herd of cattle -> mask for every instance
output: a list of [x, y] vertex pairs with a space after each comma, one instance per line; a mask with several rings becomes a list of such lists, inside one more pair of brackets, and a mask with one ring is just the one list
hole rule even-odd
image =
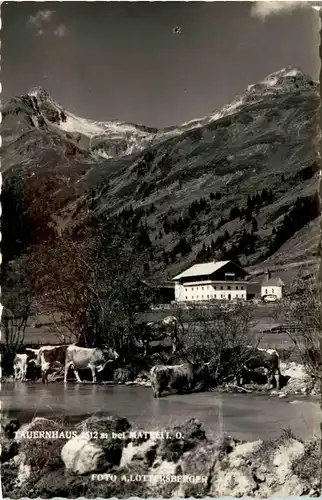
[[[101, 372], [107, 364], [117, 360], [119, 356], [115, 350], [111, 349], [88, 348], [80, 346], [76, 344], [69, 345], [43, 346], [38, 349], [29, 348], [25, 348], [15, 356], [13, 365], [15, 380], [26, 381], [28, 368], [34, 371], [41, 370], [41, 375], [43, 382], [47, 382], [49, 372], [56, 367], [65, 366], [64, 379], [66, 383], [69, 368], [73, 369], [77, 381], [81, 382], [79, 374], [79, 370], [90, 369], [92, 374], [92, 382], [96, 383], [96, 372]], [[151, 344], [157, 344], [161, 342], [165, 339], [170, 339], [172, 355], [178, 347], [178, 336], [179, 320], [174, 316], [169, 316], [159, 321], [137, 324], [140, 333], [137, 347], [141, 348], [143, 356], [147, 356], [150, 351]]]
[[[211, 362], [194, 364], [190, 363], [183, 363], [179, 365], [165, 366], [167, 365], [157, 365], [152, 368], [150, 372], [150, 378], [153, 394], [155, 398], [159, 398], [164, 390], [174, 389], [180, 392], [190, 392], [197, 387], [202, 388], [206, 388], [212, 374], [211, 366]], [[273, 387], [273, 377], [276, 381], [276, 389], [280, 390], [280, 378], [281, 374], [279, 364], [279, 356], [276, 350], [256, 348], [252, 346], [246, 346], [241, 349], [237, 347], [224, 349], [221, 356], [225, 358], [227, 362], [235, 360], [240, 356], [240, 369], [235, 373], [238, 385], [242, 385], [248, 374], [259, 368], [263, 368], [266, 376], [267, 384], [268, 389]]]
[[84, 348], [74, 344], [70, 345], [48, 346], [43, 346], [38, 349], [26, 348], [24, 353], [16, 354], [14, 360], [14, 376], [15, 380], [27, 381], [27, 369], [31, 366], [40, 368], [43, 383], [48, 383], [48, 375], [50, 371], [57, 367], [64, 366], [64, 381], [66, 384], [69, 368], [73, 369], [77, 381], [82, 382], [78, 372], [79, 370], [90, 369], [92, 373], [92, 382], [96, 383], [96, 372], [102, 371], [106, 365], [118, 359], [119, 355], [114, 349]]
[[[101, 372], [107, 364], [116, 361], [119, 357], [118, 353], [112, 349], [86, 348], [71, 344], [73, 345], [45, 346], [36, 349], [26, 348], [24, 353], [16, 354], [14, 361], [14, 376], [15, 380], [27, 381], [27, 369], [31, 364], [40, 369], [43, 383], [48, 383], [48, 373], [57, 366], [64, 367], [64, 383], [67, 383], [68, 372], [71, 367], [74, 372], [77, 382], [82, 383], [78, 370], [90, 369], [92, 374], [92, 382], [96, 383], [96, 372]], [[150, 369], [150, 381], [154, 397], [158, 399], [165, 390], [174, 389], [180, 392], [190, 392], [198, 387], [206, 388], [211, 376], [213, 365], [209, 363], [184, 363], [176, 365], [167, 365], [157, 364]], [[255, 348], [251, 346], [243, 347], [243, 363], [241, 369], [236, 375], [238, 385], [242, 385], [246, 374], [259, 368], [263, 368], [267, 379], [267, 387], [271, 389], [274, 376], [276, 381], [276, 388], [280, 389], [280, 377], [279, 356], [276, 350]], [[226, 348], [221, 354], [229, 364], [236, 360], [236, 348]]]

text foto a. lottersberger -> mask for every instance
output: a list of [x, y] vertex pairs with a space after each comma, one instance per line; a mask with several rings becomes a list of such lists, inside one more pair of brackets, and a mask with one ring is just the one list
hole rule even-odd
[[163, 474], [129, 474], [131, 475], [123, 474], [119, 475], [115, 474], [99, 473], [97, 474], [92, 474], [90, 478], [94, 481], [98, 481], [115, 482], [119, 481], [124, 482], [133, 482], [160, 483], [164, 484], [169, 483], [189, 483], [198, 484], [202, 483], [207, 484], [208, 476], [187, 474], [183, 475], [169, 474], [161, 475]]
[[23, 439], [70, 439], [76, 437], [80, 437], [86, 439], [108, 439], [110, 438], [119, 440], [126, 439], [143, 439], [164, 440], [181, 439], [185, 436], [180, 432], [172, 433], [160, 431], [151, 431], [145, 432], [141, 431], [119, 432], [121, 433], [111, 432], [85, 431], [78, 432], [76, 431], [49, 431], [16, 431], [16, 438]]

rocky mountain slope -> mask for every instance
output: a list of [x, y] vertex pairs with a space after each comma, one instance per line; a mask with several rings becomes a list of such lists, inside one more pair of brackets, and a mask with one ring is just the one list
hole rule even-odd
[[[284, 263], [311, 258], [316, 255], [318, 239], [318, 204], [317, 195], [319, 126], [319, 100], [318, 85], [298, 68], [289, 67], [270, 75], [261, 82], [250, 86], [231, 103], [205, 117], [171, 128], [160, 130], [115, 121], [97, 122], [77, 117], [61, 107], [43, 89], [35, 88], [26, 95], [10, 99], [2, 108], [2, 168], [9, 191], [9, 199], [18, 190], [25, 200], [25, 210], [43, 214], [42, 224], [49, 223], [60, 230], [78, 220], [89, 207], [100, 214], [121, 212], [120, 220], [126, 223], [134, 218], [145, 233], [146, 246], [150, 248], [150, 267], [161, 276], [171, 275], [194, 261], [224, 257], [239, 258], [243, 265], [251, 265], [268, 260], [272, 263]], [[287, 245], [293, 239], [296, 245]]]

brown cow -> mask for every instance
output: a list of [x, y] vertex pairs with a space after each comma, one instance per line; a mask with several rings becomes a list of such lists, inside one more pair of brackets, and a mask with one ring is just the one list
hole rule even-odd
[[69, 367], [72, 367], [78, 383], [82, 382], [78, 374], [78, 370], [90, 369], [92, 373], [92, 382], [96, 384], [96, 371], [103, 371], [106, 364], [116, 361], [119, 357], [119, 355], [114, 349], [108, 348], [101, 349], [97, 348], [85, 348], [74, 345], [70, 345], [66, 351], [65, 362], [64, 383], [67, 383], [67, 376]]
[[157, 365], [152, 368], [150, 372], [150, 379], [153, 392], [155, 398], [159, 398], [165, 389], [175, 389], [179, 392], [189, 392], [196, 387], [197, 383], [201, 381], [203, 382], [207, 376], [209, 363], [199, 364], [184, 363], [179, 365]]

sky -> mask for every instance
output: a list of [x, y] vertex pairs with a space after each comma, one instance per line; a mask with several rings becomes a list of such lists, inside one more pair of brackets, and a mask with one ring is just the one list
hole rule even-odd
[[260, 81], [270, 73], [291, 65], [296, 65], [317, 80], [320, 66], [318, 51], [318, 12], [308, 8], [287, 11], [263, 18], [254, 14], [254, 2], [67, 2], [10, 2], [1, 4], [2, 29], [1, 36], [1, 65], [2, 101], [27, 92], [34, 86], [44, 87], [52, 97], [69, 111], [83, 117], [102, 121], [116, 119], [159, 128], [178, 124], [207, 115], [232, 100], [250, 84]]

